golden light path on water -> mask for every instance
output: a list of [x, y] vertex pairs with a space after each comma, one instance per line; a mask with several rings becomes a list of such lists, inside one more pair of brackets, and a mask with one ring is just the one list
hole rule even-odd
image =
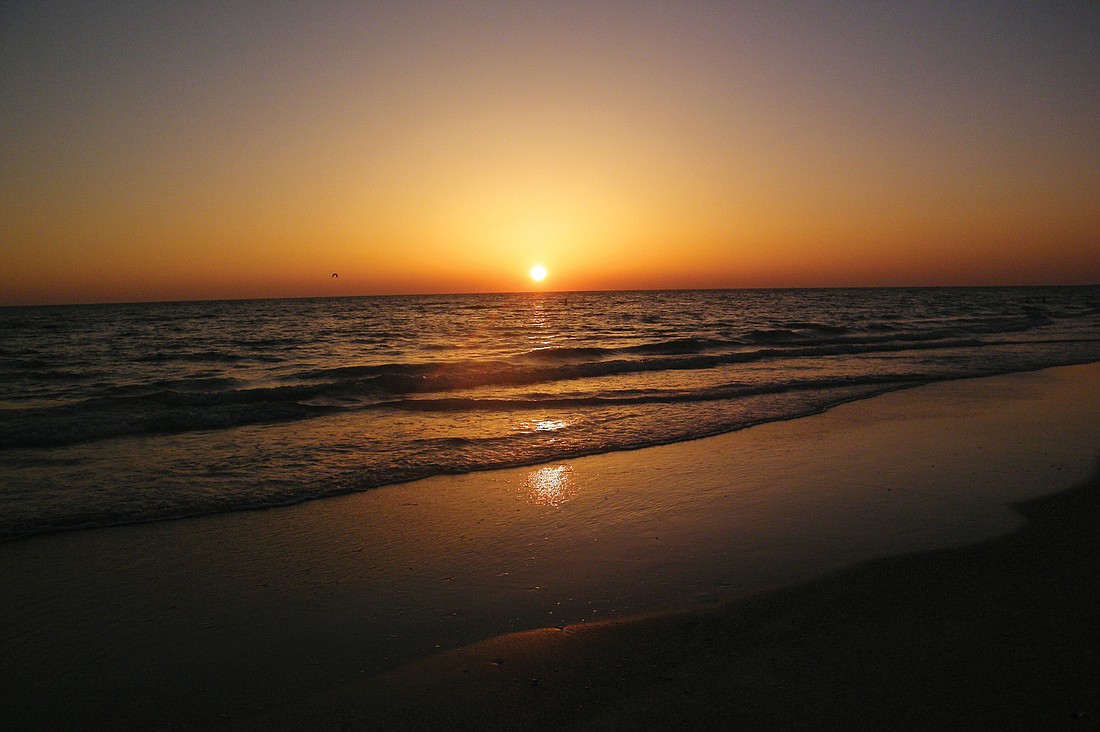
[[[522, 433], [527, 434], [531, 434], [537, 432], [556, 432], [570, 426], [571, 422], [561, 419], [540, 419], [520, 422], [518, 426]], [[549, 438], [552, 443], [556, 438]]]

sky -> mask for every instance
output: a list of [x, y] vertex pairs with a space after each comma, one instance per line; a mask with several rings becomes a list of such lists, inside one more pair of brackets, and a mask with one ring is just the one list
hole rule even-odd
[[[0, 10], [0, 305], [414, 293], [658, 288], [1046, 284], [1100, 284], [1100, 2], [521, 2], [63, 2], [7, 0]], [[549, 272], [541, 283], [527, 276], [537, 262]]]

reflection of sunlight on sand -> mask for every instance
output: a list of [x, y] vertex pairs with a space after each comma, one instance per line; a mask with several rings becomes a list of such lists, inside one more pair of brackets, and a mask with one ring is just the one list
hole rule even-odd
[[526, 499], [533, 504], [551, 507], [559, 507], [576, 494], [576, 485], [572, 479], [573, 468], [565, 464], [553, 467], [544, 467], [526, 474], [522, 485], [522, 489]]

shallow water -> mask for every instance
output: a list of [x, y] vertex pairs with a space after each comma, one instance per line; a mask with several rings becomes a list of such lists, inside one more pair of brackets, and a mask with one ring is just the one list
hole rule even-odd
[[695, 438], [812, 413], [852, 399], [932, 381], [1100, 360], [1100, 287], [553, 293], [137, 304], [0, 309], [0, 536], [10, 538], [63, 529], [145, 521], [288, 503], [437, 475], [530, 464]]

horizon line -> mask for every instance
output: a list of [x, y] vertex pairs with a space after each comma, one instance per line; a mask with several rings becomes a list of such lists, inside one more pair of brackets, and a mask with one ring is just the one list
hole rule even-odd
[[171, 298], [160, 300], [114, 300], [57, 302], [0, 303], [0, 308], [14, 308], [178, 304], [226, 302], [252, 302], [286, 300], [356, 299], [375, 298], [456, 297], [495, 295], [520, 295], [524, 296], [648, 292], [788, 291], [797, 290], [845, 290], [990, 289], [1028, 289], [1091, 288], [1100, 287], [1100, 282], [1084, 284], [986, 284], [976, 285], [956, 284], [934, 285], [846, 285], [691, 287], [645, 288], [618, 288], [563, 290], [534, 289], [522, 290], [344, 294], [334, 295], [275, 295], [268, 297], [219, 297], [184, 299]]

